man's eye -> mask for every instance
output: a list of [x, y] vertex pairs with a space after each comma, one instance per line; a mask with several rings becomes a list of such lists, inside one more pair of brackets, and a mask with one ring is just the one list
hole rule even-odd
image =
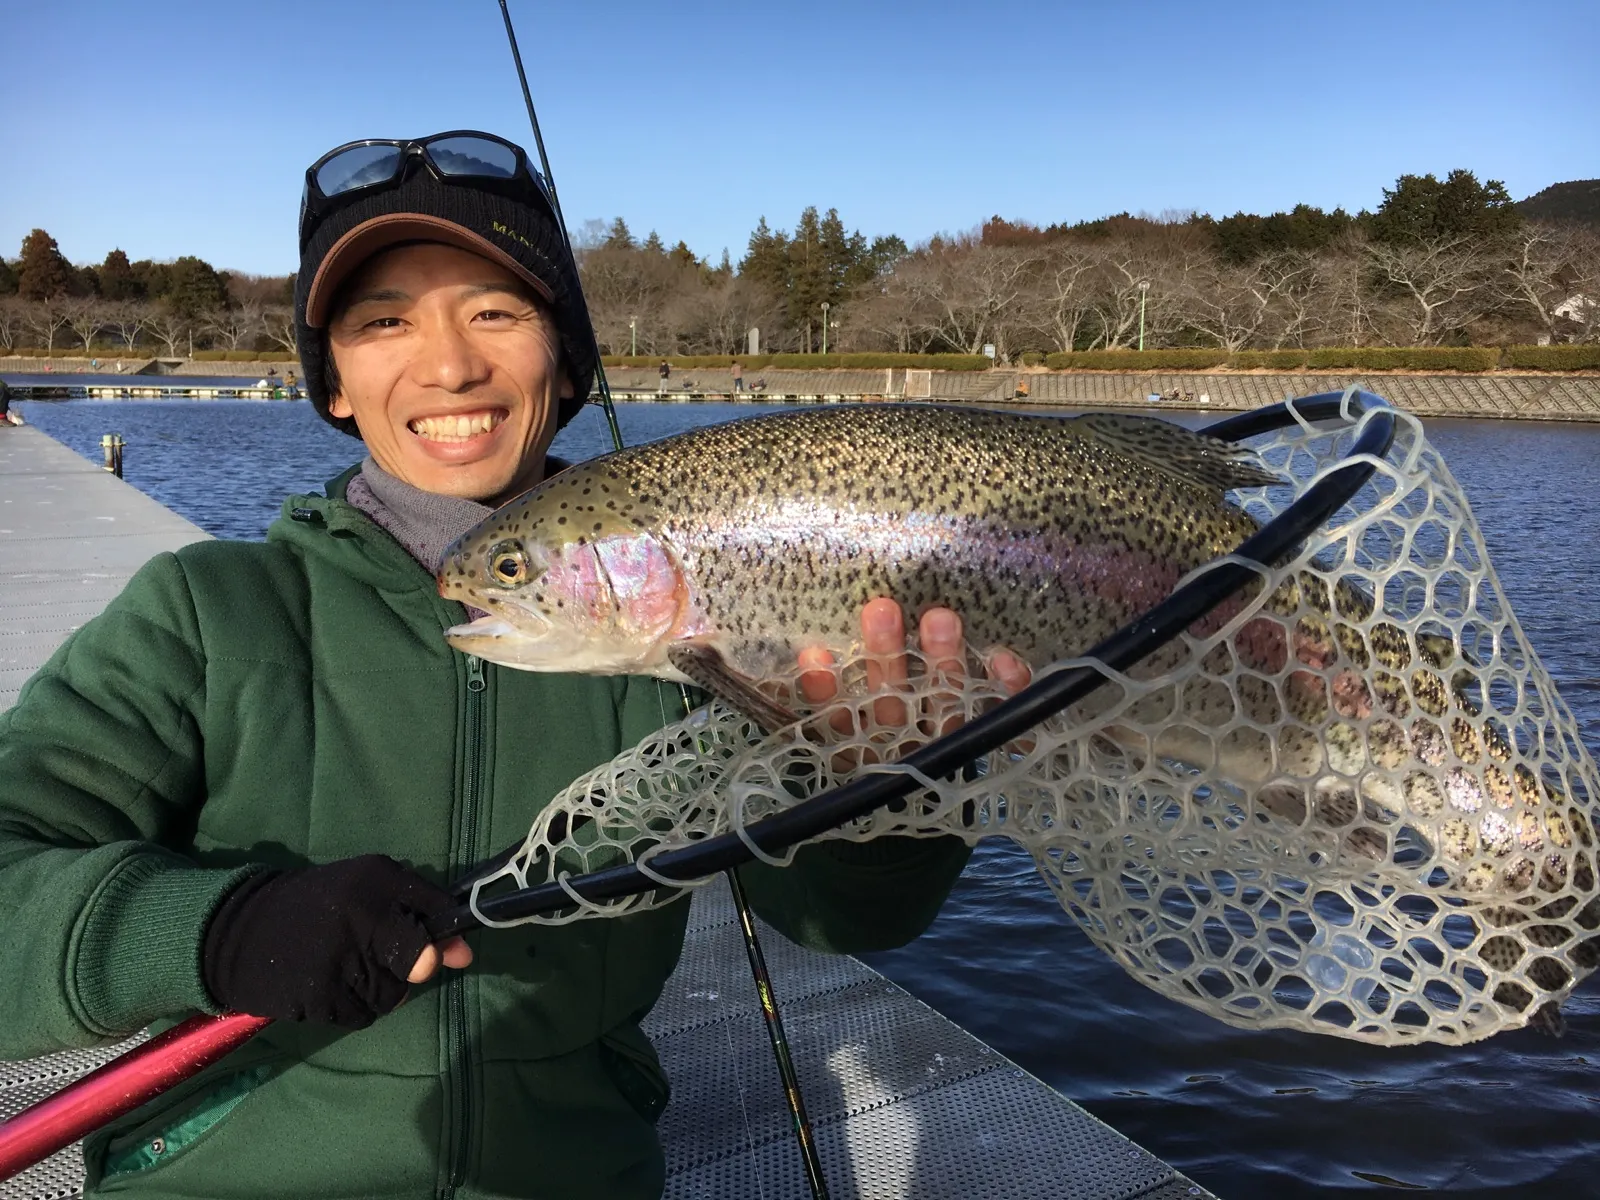
[[399, 317], [380, 317], [367, 322], [366, 328], [396, 328], [402, 323]]
[[513, 314], [502, 310], [486, 310], [477, 314], [477, 319], [487, 321], [508, 320], [513, 319]]

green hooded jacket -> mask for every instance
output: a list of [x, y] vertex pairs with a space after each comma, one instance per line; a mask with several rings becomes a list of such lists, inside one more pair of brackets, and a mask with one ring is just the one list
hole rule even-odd
[[[647, 680], [506, 672], [450, 650], [439, 634], [465, 616], [397, 542], [343, 499], [344, 476], [324, 496], [291, 497], [264, 543], [202, 542], [150, 561], [101, 615], [70, 637], [0, 721], [0, 952], [0, 1059], [96, 1044], [215, 1006], [203, 987], [199, 958], [203, 931], [221, 896], [258, 864], [292, 867], [368, 853], [387, 853], [440, 882], [522, 838], [539, 808], [572, 779], [681, 715], [676, 689]], [[681, 953], [686, 901], [647, 914], [471, 934], [475, 964], [414, 989], [404, 1005], [360, 1032], [278, 1022], [227, 1059], [85, 1142], [89, 1194], [220, 1199], [245, 1196], [650, 1198], [661, 1192], [664, 1166], [654, 1127], [669, 1088], [640, 1024]], [[758, 912], [790, 937], [819, 949], [847, 952], [904, 944], [930, 923], [968, 856], [955, 839], [808, 846], [788, 870], [753, 865], [741, 871]]]

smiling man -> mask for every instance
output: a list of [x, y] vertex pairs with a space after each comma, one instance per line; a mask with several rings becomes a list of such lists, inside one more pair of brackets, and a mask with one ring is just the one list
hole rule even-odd
[[[688, 904], [614, 920], [493, 931], [432, 946], [423, 923], [450, 903], [446, 881], [522, 836], [541, 807], [568, 782], [681, 714], [675, 691], [651, 680], [509, 673], [450, 650], [440, 634], [465, 614], [437, 594], [432, 574], [444, 547], [497, 503], [541, 480], [555, 431], [578, 412], [596, 373], [594, 341], [574, 266], [542, 184], [520, 149], [488, 135], [455, 132], [413, 142], [356, 142], [327, 154], [307, 171], [296, 316], [307, 388], [319, 414], [365, 443], [367, 457], [317, 495], [291, 496], [264, 543], [209, 542], [157, 557], [32, 679], [0, 724], [0, 911], [27, 915], [21, 934], [0, 942], [0, 1057], [19, 1058], [95, 1043], [197, 1011], [243, 1011], [277, 1019], [256, 1041], [86, 1142], [90, 1195], [216, 1198], [269, 1196], [651, 1198], [664, 1186], [655, 1126], [669, 1088], [639, 1022], [657, 999], [681, 949]], [[928, 925], [966, 859], [966, 847], [950, 838], [809, 846], [786, 871], [755, 865], [742, 872], [759, 911], [792, 938], [846, 952], [902, 944]], [[869, 649], [903, 648], [900, 609], [883, 599], [862, 616]], [[960, 622], [938, 611], [922, 622], [922, 648], [942, 657], [960, 654]], [[832, 685], [825, 663], [807, 661], [823, 695]]]

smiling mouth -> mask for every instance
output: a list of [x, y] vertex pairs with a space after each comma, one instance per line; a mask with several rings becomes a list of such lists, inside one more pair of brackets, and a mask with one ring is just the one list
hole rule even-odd
[[503, 408], [476, 412], [415, 418], [408, 422], [408, 428], [419, 437], [429, 441], [448, 443], [466, 442], [492, 431], [507, 419], [509, 414]]

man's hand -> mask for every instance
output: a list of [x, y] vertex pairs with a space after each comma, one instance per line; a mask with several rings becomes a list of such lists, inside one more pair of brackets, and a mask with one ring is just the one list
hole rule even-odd
[[[963, 723], [960, 713], [934, 712], [907, 714], [905, 701], [892, 692], [903, 689], [908, 679], [904, 614], [898, 603], [884, 596], [868, 602], [861, 612], [862, 643], [867, 655], [867, 680], [870, 693], [888, 692], [873, 702], [872, 717], [881, 729], [933, 725], [922, 732], [935, 736], [949, 732]], [[960, 616], [948, 608], [938, 607], [927, 610], [919, 621], [917, 646], [938, 679], [958, 688], [965, 674], [965, 644]], [[832, 656], [825, 647], [808, 647], [799, 653], [800, 687], [807, 701], [820, 708], [837, 697], [839, 683]], [[1008, 696], [1027, 686], [1032, 676], [1029, 666], [1010, 651], [998, 650], [990, 656], [987, 669]], [[842, 710], [831, 717], [835, 731], [847, 734], [851, 731], [851, 713]]]
[[407, 986], [430, 979], [442, 965], [459, 968], [472, 962], [472, 951], [459, 936], [433, 945], [425, 923], [452, 906], [446, 891], [389, 857], [370, 855], [292, 871], [264, 871], [248, 878], [225, 897], [206, 928], [200, 964], [206, 988], [216, 1002], [228, 1010], [277, 1019], [315, 1022], [361, 1029], [405, 1000]]

